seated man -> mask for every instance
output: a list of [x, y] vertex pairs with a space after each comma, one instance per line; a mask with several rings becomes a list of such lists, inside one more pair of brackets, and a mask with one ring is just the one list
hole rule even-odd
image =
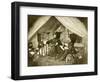
[[61, 41], [60, 40], [60, 36], [61, 32], [57, 32], [54, 34], [54, 38], [46, 42], [46, 44], [50, 45], [49, 44], [51, 45], [51, 49], [50, 49], [48, 54], [51, 56], [56, 57], [59, 55], [60, 51], [60, 45], [62, 45]]
[[76, 42], [77, 37], [78, 36], [74, 34], [70, 34], [70, 38], [71, 42], [67, 43], [65, 43], [64, 48], [65, 46], [64, 53], [60, 59], [63, 60], [65, 60], [68, 54], [71, 54], [74, 58], [73, 54], [76, 54], [76, 51], [74, 47], [74, 43]]

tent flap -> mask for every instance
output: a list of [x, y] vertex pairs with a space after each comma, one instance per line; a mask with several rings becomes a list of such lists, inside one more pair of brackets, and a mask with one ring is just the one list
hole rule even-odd
[[49, 20], [51, 16], [43, 16], [39, 18], [32, 27], [32, 29], [30, 29], [29, 36], [28, 35], [28, 40], [32, 39], [31, 38], [42, 26], [43, 25]]
[[87, 36], [87, 32], [84, 24], [76, 18], [74, 17], [60, 17], [56, 16], [55, 18], [60, 22], [62, 22], [60, 23], [64, 25], [63, 26], [71, 31], [76, 34], [80, 36], [80, 37], [84, 37]]

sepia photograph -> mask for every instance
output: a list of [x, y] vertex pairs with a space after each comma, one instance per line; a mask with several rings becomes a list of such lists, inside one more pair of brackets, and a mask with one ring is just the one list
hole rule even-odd
[[28, 24], [28, 44], [27, 42], [28, 48], [27, 47], [28, 51], [28, 65], [29, 67], [34, 66], [48, 66], [65, 65], [73, 65], [88, 64], [88, 30], [88, 17], [82, 17], [64, 16], [47, 16], [33, 15], [29, 15], [27, 16]]
[[96, 75], [98, 74], [98, 70], [97, 65], [98, 58], [97, 49], [98, 51], [97, 42], [97, 34], [98, 30], [97, 25], [97, 14], [98, 8], [95, 6], [89, 6], [73, 5], [57, 4], [53, 4], [25, 2], [12, 2], [12, 25], [11, 29], [12, 29], [11, 35], [12, 40], [11, 57], [11, 78], [15, 80], [35, 79], [48, 78], [70, 77], [77, 76], [81, 76]]

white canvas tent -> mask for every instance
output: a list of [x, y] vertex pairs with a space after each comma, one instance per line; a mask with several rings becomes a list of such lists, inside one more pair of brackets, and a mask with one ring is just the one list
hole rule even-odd
[[[84, 24], [78, 19], [75, 17], [65, 17], [55, 16], [55, 17], [65, 28], [70, 30], [72, 32], [83, 38], [87, 37], [87, 31]], [[39, 18], [34, 24], [29, 32], [28, 36], [28, 40], [30, 40], [35, 33], [48, 21], [50, 21], [48, 20], [52, 17], [50, 16], [43, 16]]]

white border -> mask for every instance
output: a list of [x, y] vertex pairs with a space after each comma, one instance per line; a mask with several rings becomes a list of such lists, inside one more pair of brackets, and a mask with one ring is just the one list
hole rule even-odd
[[[34, 75], [49, 74], [65, 73], [69, 73], [84, 72], [93, 72], [94, 70], [94, 11], [90, 10], [92, 11], [88, 10], [90, 11], [85, 10], [65, 9], [47, 8], [33, 7], [26, 7], [22, 6], [24, 7], [20, 7], [20, 75], [23, 76], [28, 75], [26, 76], [30, 75]], [[88, 17], [88, 64], [80, 65], [69, 65], [63, 66], [65, 65], [59, 66], [49, 66], [33, 67], [28, 67], [27, 64], [27, 39], [28, 41], [27, 36], [27, 15], [30, 15], [28, 14], [35, 15], [51, 15], [56, 16], [54, 15], [61, 16], [73, 16], [84, 17]]]

